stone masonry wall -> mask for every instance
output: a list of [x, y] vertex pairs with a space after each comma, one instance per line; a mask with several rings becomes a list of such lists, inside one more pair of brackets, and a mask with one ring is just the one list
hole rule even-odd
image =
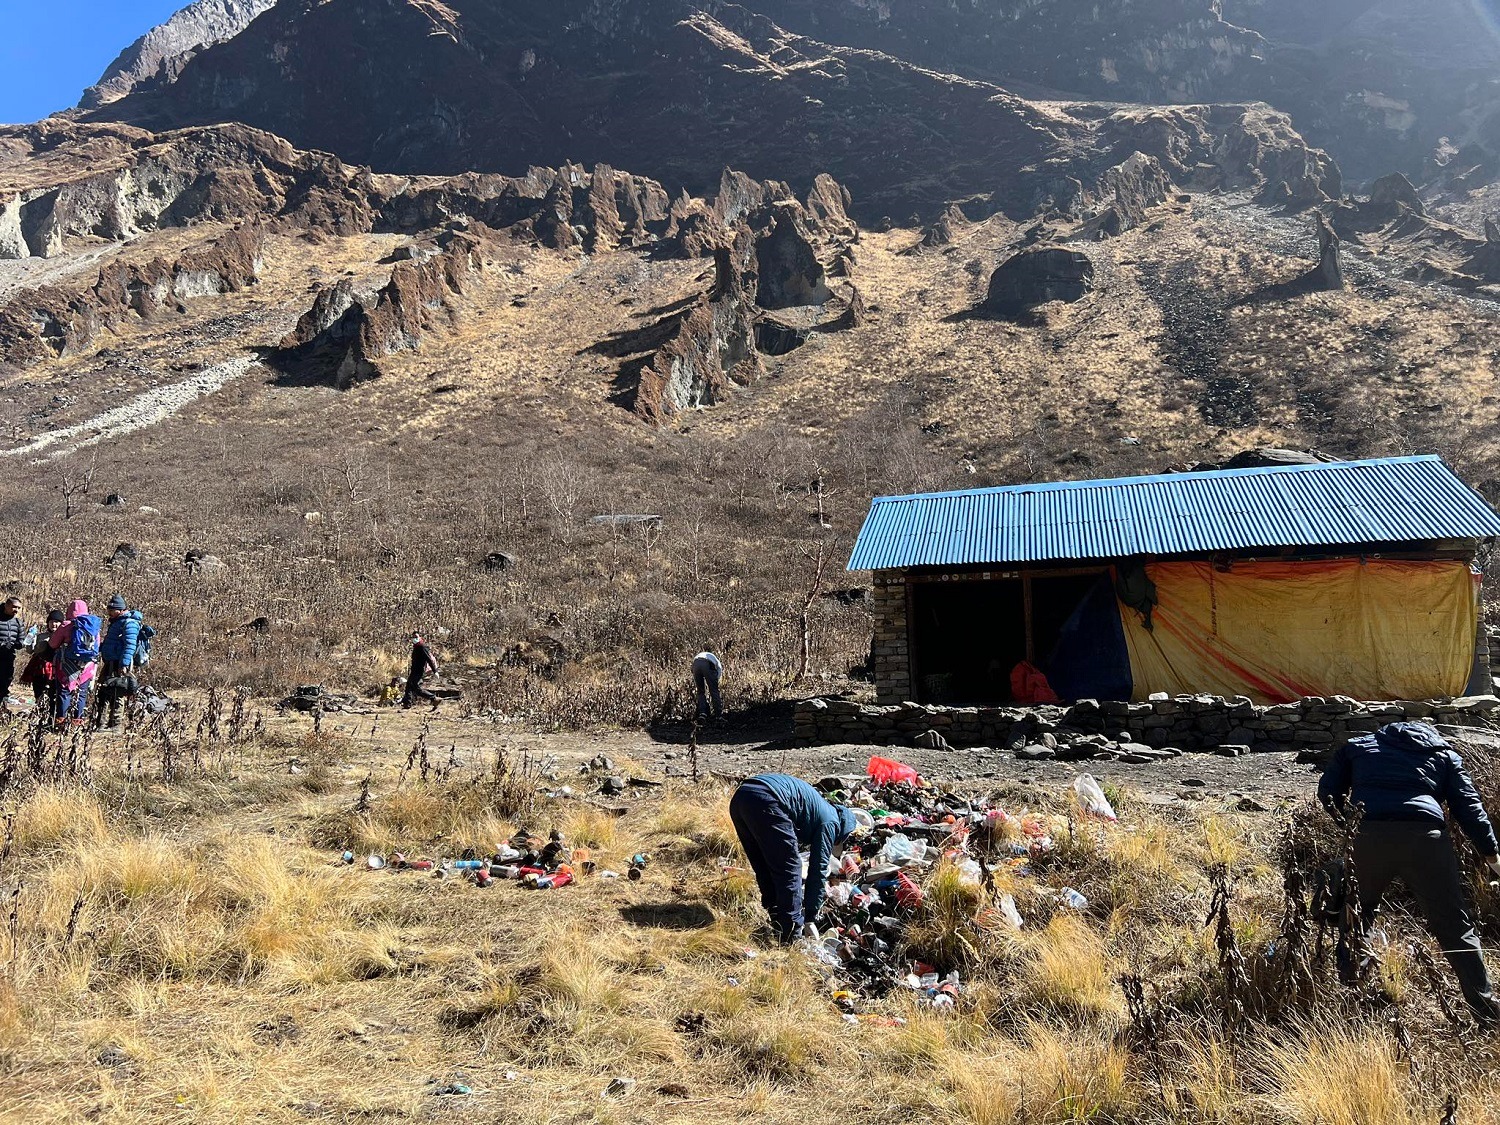
[[876, 574], [872, 591], [872, 608], [874, 619], [874, 630], [872, 642], [872, 668], [879, 701], [885, 705], [911, 698], [913, 691], [907, 624], [906, 586], [900, 576], [890, 577]]
[[1359, 702], [1346, 697], [1314, 698], [1261, 707], [1242, 697], [1228, 699], [1207, 695], [1168, 697], [1163, 693], [1141, 703], [1081, 701], [1070, 706], [1006, 707], [942, 707], [913, 704], [867, 705], [847, 700], [812, 698], [795, 704], [795, 736], [810, 744], [924, 745], [941, 750], [929, 731], [954, 748], [990, 747], [1030, 758], [1112, 758], [1140, 762], [1192, 751], [1231, 754], [1281, 750], [1297, 750], [1321, 758], [1348, 738], [1406, 718], [1442, 724], [1500, 726], [1500, 699], [1489, 695], [1438, 701]]

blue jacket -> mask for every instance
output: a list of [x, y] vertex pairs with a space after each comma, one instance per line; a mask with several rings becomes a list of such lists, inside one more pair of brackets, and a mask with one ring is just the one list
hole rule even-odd
[[1445, 824], [1443, 803], [1484, 856], [1500, 855], [1500, 844], [1475, 786], [1458, 755], [1429, 724], [1400, 722], [1387, 725], [1375, 734], [1354, 738], [1336, 752], [1319, 783], [1319, 798], [1328, 809], [1341, 813], [1348, 804], [1363, 805], [1366, 821], [1430, 822], [1438, 826]]
[[811, 921], [817, 917], [824, 899], [826, 872], [834, 847], [851, 836], [857, 826], [851, 810], [846, 807], [832, 804], [811, 785], [802, 779], [779, 773], [758, 774], [750, 780], [759, 781], [772, 791], [791, 819], [800, 847], [808, 849], [810, 856], [807, 876], [804, 882], [803, 917]]
[[127, 671], [133, 663], [143, 619], [139, 611], [131, 611], [109, 622], [106, 634], [100, 645], [101, 659], [107, 663], [117, 663]]

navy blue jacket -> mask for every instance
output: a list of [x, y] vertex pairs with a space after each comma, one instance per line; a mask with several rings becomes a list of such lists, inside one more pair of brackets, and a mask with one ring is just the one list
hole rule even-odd
[[832, 804], [811, 785], [802, 779], [779, 773], [766, 773], [748, 779], [760, 782], [773, 792], [792, 822], [800, 847], [808, 849], [810, 856], [807, 876], [804, 882], [803, 917], [810, 920], [817, 918], [824, 897], [826, 872], [834, 847], [852, 835], [857, 826], [852, 813], [847, 807]]
[[1388, 725], [1374, 734], [1353, 739], [1336, 752], [1319, 783], [1319, 798], [1331, 811], [1342, 812], [1348, 804], [1364, 805], [1364, 820], [1445, 823], [1443, 804], [1482, 853], [1487, 856], [1500, 855], [1500, 843], [1473, 782], [1458, 755], [1429, 724], [1413, 722], [1399, 722]]

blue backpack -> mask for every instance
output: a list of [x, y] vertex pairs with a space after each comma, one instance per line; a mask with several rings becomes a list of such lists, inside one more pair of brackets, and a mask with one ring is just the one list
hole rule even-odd
[[136, 668], [142, 668], [149, 664], [151, 640], [156, 634], [155, 629], [144, 621], [139, 611], [132, 611], [132, 616], [138, 621], [139, 626], [132, 666]]
[[63, 662], [74, 669], [80, 669], [100, 659], [100, 643], [102, 627], [101, 618], [92, 614], [85, 614], [74, 619], [70, 637], [63, 651]]

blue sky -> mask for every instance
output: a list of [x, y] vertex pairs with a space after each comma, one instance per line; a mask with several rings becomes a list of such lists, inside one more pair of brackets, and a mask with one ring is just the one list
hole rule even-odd
[[145, 32], [167, 18], [190, 0], [0, 0], [0, 119], [0, 123], [30, 122], [75, 104], [84, 89], [95, 82], [118, 53]]

